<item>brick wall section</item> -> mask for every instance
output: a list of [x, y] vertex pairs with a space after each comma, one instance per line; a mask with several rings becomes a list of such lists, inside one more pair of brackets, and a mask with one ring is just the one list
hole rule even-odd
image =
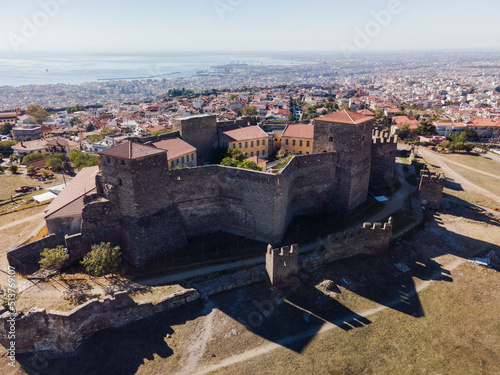
[[370, 186], [378, 188], [385, 188], [391, 186], [394, 179], [395, 165], [395, 161], [397, 150], [397, 144], [398, 140], [397, 136], [390, 136], [389, 132], [373, 130], [371, 166]]
[[199, 161], [203, 162], [210, 161], [212, 157], [213, 148], [218, 146], [217, 121], [216, 115], [201, 115], [199, 116], [195, 116], [183, 118], [175, 119], [172, 122], [174, 130], [180, 132], [182, 139], [197, 149]]
[[445, 175], [441, 172], [438, 176], [436, 173], [432, 173], [426, 170], [421, 171], [420, 182], [418, 192], [419, 198], [423, 206], [435, 210], [440, 209], [444, 185], [446, 181]]
[[338, 155], [337, 171], [336, 176], [338, 185], [337, 200], [347, 211], [352, 210], [366, 201], [368, 194], [371, 164], [372, 132], [373, 121], [357, 125], [351, 124], [339, 124], [314, 120], [315, 132], [314, 136], [313, 153], [336, 152]]
[[376, 223], [365, 223], [361, 228], [334, 235], [328, 237], [326, 247], [326, 251], [324, 255], [324, 261], [329, 262], [353, 256], [359, 254], [373, 255], [377, 256], [386, 255], [389, 249], [390, 242], [392, 238], [393, 227], [391, 218], [386, 224]]
[[266, 255], [266, 270], [273, 287], [282, 287], [292, 285], [295, 281], [298, 271], [298, 266], [299, 252], [298, 245], [287, 246], [280, 249], [274, 249], [269, 244]]

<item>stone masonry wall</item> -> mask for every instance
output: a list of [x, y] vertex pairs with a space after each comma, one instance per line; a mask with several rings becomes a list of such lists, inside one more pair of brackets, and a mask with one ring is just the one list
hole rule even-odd
[[[147, 301], [137, 303], [125, 292], [117, 293], [114, 298], [106, 298], [102, 301], [95, 299], [84, 304], [67, 313], [48, 311], [44, 309], [32, 309], [25, 313], [16, 315], [16, 353], [22, 353], [36, 351], [46, 351], [57, 354], [61, 354], [74, 352], [84, 340], [100, 330], [119, 327], [183, 305], [201, 298], [199, 292], [193, 288], [167, 297], [156, 304]], [[8, 348], [8, 336], [10, 312], [4, 312], [0, 317], [0, 343]]]
[[199, 116], [195, 116], [177, 119], [174, 119], [172, 123], [175, 130], [180, 132], [182, 139], [197, 149], [198, 153], [198, 157], [201, 162], [211, 161], [213, 149], [218, 146], [217, 122], [216, 115], [201, 115]]
[[397, 144], [398, 140], [397, 136], [390, 136], [389, 132], [377, 130], [373, 132], [373, 138], [371, 167], [370, 186], [377, 188], [383, 188], [391, 186], [394, 179], [395, 164], [397, 149]]
[[367, 223], [363, 224], [362, 228], [334, 235], [328, 237], [327, 242], [325, 256], [325, 261], [333, 261], [353, 256], [359, 254], [374, 255], [379, 256], [387, 254], [392, 236], [393, 227], [391, 218], [386, 224], [376, 223], [375, 224]]
[[266, 255], [266, 270], [273, 287], [281, 287], [293, 284], [298, 273], [299, 259], [299, 252], [298, 245], [287, 246], [280, 249], [274, 249], [269, 244]]
[[338, 156], [337, 171], [336, 173], [338, 186], [337, 199], [342, 206], [347, 210], [352, 210], [363, 203], [367, 200], [371, 165], [372, 131], [373, 121], [358, 125], [339, 124], [314, 120], [315, 131], [314, 136], [314, 146], [313, 153], [336, 152]]
[[128, 260], [138, 266], [169, 251], [184, 247], [188, 238], [221, 231], [272, 243], [280, 242], [293, 216], [298, 215], [332, 212], [338, 208], [335, 204], [336, 182], [335, 177], [336, 153], [297, 156], [280, 174], [271, 174], [242, 169], [219, 166], [210, 166], [186, 169], [170, 170], [159, 167], [155, 157], [152, 158], [154, 179], [145, 179], [151, 167], [147, 165], [147, 159], [142, 160], [137, 168], [119, 165], [117, 169], [108, 174], [108, 169], [103, 169], [104, 185], [117, 184], [113, 189], [117, 202], [112, 204], [113, 210], [121, 213], [120, 219], [125, 247], [124, 253]]
[[427, 170], [421, 170], [420, 182], [418, 192], [422, 205], [431, 209], [436, 210], [440, 209], [444, 185], [446, 181], [445, 175], [441, 172], [438, 176], [436, 173], [432, 173]]

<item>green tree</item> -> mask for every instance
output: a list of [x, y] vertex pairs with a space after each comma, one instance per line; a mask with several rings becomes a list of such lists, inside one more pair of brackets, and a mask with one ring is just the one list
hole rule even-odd
[[245, 116], [257, 116], [259, 113], [256, 107], [255, 106], [245, 105], [241, 111], [242, 115]]
[[69, 155], [69, 158], [74, 168], [80, 170], [85, 167], [88, 167], [98, 165], [98, 160], [97, 156], [88, 154], [83, 152], [79, 150], [72, 150]]
[[383, 117], [384, 113], [382, 109], [376, 109], [375, 111], [375, 115], [376, 119], [381, 119]]
[[410, 128], [408, 124], [403, 124], [396, 132], [396, 134], [400, 139], [405, 140], [410, 138]]
[[50, 171], [46, 169], [43, 169], [39, 172], [41, 173], [43, 178], [47, 179], [50, 175], [51, 172]]
[[85, 268], [87, 272], [94, 276], [99, 277], [106, 275], [117, 270], [122, 260], [122, 254], [119, 247], [112, 247], [110, 243], [100, 243], [102, 244], [92, 246], [90, 252], [86, 255], [81, 263]]
[[39, 110], [43, 108], [39, 105], [36, 105], [32, 104], [27, 107], [26, 114], [33, 116]]
[[430, 122], [424, 119], [421, 122], [417, 129], [417, 134], [422, 136], [431, 135], [438, 135], [437, 130], [435, 126]]
[[258, 166], [255, 162], [248, 160], [244, 160], [237, 165], [238, 168], [248, 169], [258, 171], [262, 171], [262, 168]]
[[87, 132], [91, 132], [97, 129], [95, 127], [91, 122], [89, 125], [88, 124], [85, 130]]
[[13, 174], [17, 174], [18, 170], [18, 165], [14, 164], [13, 164], [9, 166], [9, 171]]
[[64, 154], [51, 154], [53, 155], [48, 155], [46, 158], [46, 165], [49, 167], [53, 168], [58, 171], [62, 170], [62, 165], [66, 158]]
[[41, 124], [48, 119], [49, 115], [47, 111], [45, 109], [41, 109], [36, 112], [35, 113], [33, 116], [37, 124]]
[[27, 165], [35, 161], [40, 160], [44, 158], [44, 155], [40, 153], [36, 152], [38, 153], [32, 153], [30, 154], [25, 156], [22, 161], [23, 163], [23, 164]]
[[229, 98], [231, 101], [232, 101], [238, 97], [238, 95], [236, 94], [231, 94]]
[[64, 264], [69, 258], [69, 254], [67, 249], [65, 249], [62, 245], [52, 249], [47, 248], [40, 254], [41, 258], [39, 262], [40, 266], [42, 270], [54, 271], [59, 272]]
[[127, 127], [125, 127], [121, 129], [121, 133], [126, 134], [132, 133], [132, 129]]
[[0, 141], [0, 154], [4, 154], [11, 153], [12, 151], [12, 147], [16, 145], [18, 143], [15, 141]]
[[13, 127], [14, 126], [9, 123], [5, 123], [1, 125], [0, 126], [0, 134], [3, 135], [9, 135]]
[[100, 132], [101, 135], [108, 136], [117, 134], [119, 132], [116, 130], [107, 128], [103, 128]]
[[82, 120], [80, 118], [76, 117], [72, 117], [70, 121], [72, 126], [76, 126], [82, 123]]
[[216, 147], [218, 148], [214, 149], [213, 155], [213, 159], [215, 164], [220, 164], [224, 158], [226, 158], [228, 154], [228, 148], [226, 147]]

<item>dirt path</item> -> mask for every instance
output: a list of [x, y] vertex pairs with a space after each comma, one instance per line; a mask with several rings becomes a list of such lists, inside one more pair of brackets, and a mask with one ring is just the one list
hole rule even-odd
[[[311, 329], [290, 337], [280, 342], [267, 344], [226, 359], [214, 365], [204, 368], [200, 371], [196, 372], [191, 373], [197, 375], [207, 374], [211, 372], [255, 358], [277, 349], [282, 348], [284, 344], [289, 344], [306, 338], [324, 333], [334, 329], [338, 329], [342, 322], [357, 318], [353, 315], [352, 317], [343, 317], [342, 320], [334, 323], [326, 322], [320, 330]], [[362, 312], [357, 314], [366, 318], [370, 316], [402, 303], [399, 298], [386, 305], [382, 305]], [[461, 258], [456, 258], [451, 262], [441, 268], [451, 272], [467, 261]], [[423, 281], [416, 286], [416, 290], [406, 297], [411, 298], [431, 285], [434, 281]], [[436, 278], [441, 274], [442, 270], [435, 274]]]
[[[437, 165], [441, 167], [447, 178], [453, 179], [457, 183], [461, 185], [464, 190], [480, 194], [500, 204], [500, 197], [489, 191], [477, 185], [464, 177], [454, 170], [447, 164], [449, 161], [429, 150], [423, 148], [419, 150], [420, 155], [425, 159], [427, 163]], [[461, 164], [454, 162], [462, 167], [466, 167]], [[480, 172], [475, 170], [474, 170], [476, 172]]]
[[214, 318], [216, 313], [215, 306], [211, 301], [207, 303], [206, 302], [203, 314], [207, 316], [203, 321], [203, 325], [189, 347], [188, 351], [189, 355], [185, 367], [178, 373], [175, 375], [192, 375], [197, 368], [199, 362], [203, 357], [207, 344], [212, 339]]
[[445, 163], [450, 164], [450, 163], [458, 166], [464, 169], [470, 170], [474, 172], [500, 180], [500, 176], [486, 172], [480, 170], [469, 166], [465, 164], [439, 156], [443, 161], [444, 158], [445, 162]]
[[39, 213], [28, 217], [27, 217], [23, 219], [17, 220], [5, 225], [1, 226], [0, 227], [0, 231], [6, 230], [16, 226], [22, 224], [36, 220], [44, 217], [45, 213], [43, 211]]

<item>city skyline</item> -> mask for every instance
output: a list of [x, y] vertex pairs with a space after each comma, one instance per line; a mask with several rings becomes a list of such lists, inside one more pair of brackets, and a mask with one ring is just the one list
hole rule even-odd
[[209, 51], [240, 52], [333, 52], [354, 53], [375, 51], [498, 50], [500, 46], [500, 37], [496, 31], [497, 17], [500, 12], [500, 4], [481, 0], [474, 3], [462, 1], [443, 1], [437, 4], [427, 0], [417, 2], [409, 0], [359, 1], [356, 5], [320, 0], [308, 4], [294, 0], [286, 2], [273, 2], [238, 0], [195, 0], [188, 2], [158, 1], [154, 0], [139, 4], [130, 0], [106, 2], [67, 0], [39, 0], [20, 3], [12, 0], [2, 4], [0, 50], [6, 52], [35, 52], [39, 51], [100, 53], [151, 52], [205, 53]]

